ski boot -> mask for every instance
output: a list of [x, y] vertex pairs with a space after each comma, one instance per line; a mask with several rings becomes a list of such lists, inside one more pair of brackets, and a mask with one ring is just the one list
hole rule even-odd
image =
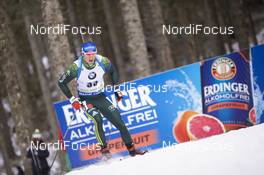
[[133, 157], [137, 155], [143, 155], [148, 152], [147, 150], [141, 151], [143, 150], [136, 149], [134, 145], [133, 145], [129, 148], [128, 146], [127, 148], [129, 152], [129, 154], [132, 158]]
[[102, 160], [106, 161], [112, 158], [112, 156], [108, 147], [104, 147], [103, 149], [102, 147], [100, 151], [102, 155]]

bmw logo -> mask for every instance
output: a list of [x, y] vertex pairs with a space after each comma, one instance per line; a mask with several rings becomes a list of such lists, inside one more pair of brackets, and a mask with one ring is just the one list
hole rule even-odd
[[96, 73], [95, 72], [91, 72], [90, 74], [89, 72], [88, 78], [91, 79], [91, 80], [96, 78]]

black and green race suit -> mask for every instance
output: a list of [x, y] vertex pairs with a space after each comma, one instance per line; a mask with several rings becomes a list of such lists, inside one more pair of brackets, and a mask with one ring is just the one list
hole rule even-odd
[[71, 98], [72, 94], [67, 85], [71, 81], [74, 79], [77, 79], [77, 88], [79, 97], [81, 101], [86, 101], [86, 104], [92, 104], [93, 108], [88, 109], [86, 112], [87, 116], [93, 120], [95, 127], [95, 134], [100, 146], [103, 148], [107, 147], [105, 135], [103, 128], [103, 123], [101, 114], [109, 120], [120, 132], [123, 141], [128, 148], [132, 147], [133, 143], [131, 136], [121, 117], [119, 110], [108, 100], [102, 90], [102, 86], [104, 85], [103, 74], [108, 72], [113, 85], [117, 85], [118, 81], [118, 76], [117, 72], [115, 68], [107, 58], [97, 54], [94, 66], [89, 66], [84, 60], [82, 56], [71, 65], [68, 69], [61, 77], [58, 82], [60, 88], [67, 97], [67, 98]]

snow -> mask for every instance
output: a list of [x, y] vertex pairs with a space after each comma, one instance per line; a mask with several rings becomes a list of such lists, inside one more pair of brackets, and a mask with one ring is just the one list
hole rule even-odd
[[7, 98], [3, 98], [2, 100], [2, 104], [5, 111], [9, 113], [11, 113], [11, 108], [9, 102]]
[[[264, 124], [255, 126], [226, 133], [221, 135], [215, 136], [205, 139], [179, 144], [154, 151], [151, 152], [143, 156], [138, 156], [120, 161], [115, 161], [98, 165], [93, 165], [77, 170], [73, 170], [66, 175], [82, 175], [87, 174], [106, 175], [133, 175], [148, 174], [155, 175], [166, 174], [197, 175], [221, 175], [225, 174], [240, 175], [247, 175], [251, 174], [258, 175], [263, 175], [264, 150]], [[163, 145], [168, 146], [169, 142]]]
[[264, 29], [263, 29], [257, 34], [256, 38], [257, 37], [258, 44], [260, 44], [264, 43]]
[[34, 70], [33, 65], [31, 62], [28, 62], [27, 66], [30, 74], [33, 75], [34, 74]]
[[240, 51], [239, 44], [240, 43], [236, 42], [231, 45], [233, 46], [231, 46], [233, 51], [235, 52], [239, 52]]
[[[51, 167], [50, 173], [51, 175], [55, 175], [59, 174], [58, 171], [59, 173], [61, 166], [60, 168], [59, 157], [57, 154], [57, 156], [54, 163], [53, 164], [52, 169]], [[49, 149], [50, 156], [47, 158], [48, 164], [51, 165], [57, 153], [56, 150], [52, 149]]]
[[49, 69], [50, 65], [49, 64], [48, 57], [47, 56], [43, 56], [41, 60], [42, 60], [42, 64], [43, 64], [45, 70]]
[[0, 167], [1, 169], [4, 165], [4, 162], [2, 153], [0, 151]]

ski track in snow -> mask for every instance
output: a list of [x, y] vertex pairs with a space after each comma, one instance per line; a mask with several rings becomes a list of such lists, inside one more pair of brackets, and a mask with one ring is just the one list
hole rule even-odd
[[82, 175], [87, 174], [106, 175], [138, 175], [142, 174], [161, 175], [159, 174], [173, 175], [177, 174], [182, 175], [221, 175], [225, 174], [240, 175], [263, 175], [264, 150], [263, 152], [264, 144], [264, 124], [260, 124], [255, 126], [226, 133], [221, 135], [215, 136], [197, 141], [188, 142], [153, 151], [143, 156], [139, 156], [122, 160], [123, 161], [114, 161], [106, 164], [94, 165], [70, 172], [66, 175]]

